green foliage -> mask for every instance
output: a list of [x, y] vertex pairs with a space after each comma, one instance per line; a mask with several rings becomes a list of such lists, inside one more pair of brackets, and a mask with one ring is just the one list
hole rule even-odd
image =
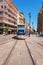
[[9, 30], [9, 27], [7, 25], [4, 30], [7, 31]]

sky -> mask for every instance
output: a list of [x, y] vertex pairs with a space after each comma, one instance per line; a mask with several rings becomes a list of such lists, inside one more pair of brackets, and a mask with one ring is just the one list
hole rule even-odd
[[[33, 29], [37, 30], [37, 25], [38, 13], [40, 9], [42, 6], [42, 4], [43, 0], [13, 0], [13, 2], [17, 7], [19, 11], [24, 13], [24, 16], [28, 23], [29, 23], [29, 18], [28, 14], [31, 13], [31, 24], [30, 24], [32, 28], [35, 28]], [[32, 24], [33, 21], [33, 26]]]

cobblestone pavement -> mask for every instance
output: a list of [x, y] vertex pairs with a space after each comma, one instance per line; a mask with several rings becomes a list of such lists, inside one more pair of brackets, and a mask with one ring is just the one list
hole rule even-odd
[[43, 37], [36, 37], [35, 35], [31, 35], [30, 37], [23, 35], [25, 36], [20, 36], [16, 37], [16, 35], [14, 38], [14, 35], [10, 35], [6, 36], [0, 35], [0, 65], [43, 65]]

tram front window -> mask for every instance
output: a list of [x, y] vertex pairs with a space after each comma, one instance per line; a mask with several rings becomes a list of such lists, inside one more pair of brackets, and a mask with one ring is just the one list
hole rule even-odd
[[22, 34], [20, 35], [24, 34], [24, 30], [20, 30], [19, 29], [18, 34]]

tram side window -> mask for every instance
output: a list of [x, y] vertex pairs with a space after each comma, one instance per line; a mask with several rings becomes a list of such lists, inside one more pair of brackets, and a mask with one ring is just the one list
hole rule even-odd
[[17, 27], [21, 27], [24, 28], [24, 25], [20, 25]]

